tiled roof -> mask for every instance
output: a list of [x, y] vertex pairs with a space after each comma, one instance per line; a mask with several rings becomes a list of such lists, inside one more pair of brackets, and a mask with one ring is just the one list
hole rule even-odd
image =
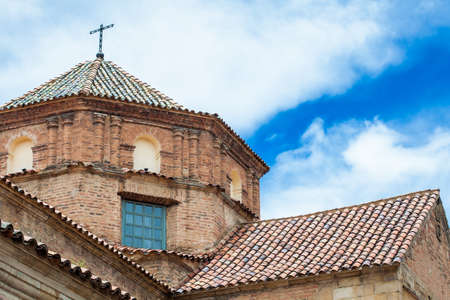
[[199, 273], [177, 290], [177, 293], [265, 281], [357, 269], [379, 265], [391, 265], [401, 262], [431, 209], [439, 198], [439, 190], [428, 190], [355, 206], [301, 216], [248, 223], [241, 226], [219, 247], [214, 258]]
[[55, 217], [59, 220], [69, 225], [88, 239], [101, 247], [104, 247], [107, 251], [111, 251], [119, 259], [137, 270], [143, 277], [148, 279], [153, 282], [155, 286], [160, 288], [164, 292], [169, 292], [170, 288], [164, 283], [156, 278], [141, 266], [129, 258], [104, 239], [100, 238], [91, 232], [87, 230], [81, 225], [75, 222], [70, 218], [59, 211], [54, 207], [45, 202], [38, 199], [38, 198], [27, 192], [9, 180], [8, 175], [0, 177], [0, 185], [6, 186], [23, 195], [33, 202], [39, 207]]
[[75, 276], [82, 281], [89, 281], [92, 287], [98, 290], [102, 293], [118, 299], [128, 300], [129, 299], [136, 299], [127, 292], [123, 291], [118, 287], [112, 285], [111, 282], [105, 280], [91, 273], [91, 271], [71, 263], [70, 260], [62, 258], [60, 254], [49, 250], [46, 244], [37, 241], [35, 238], [24, 235], [20, 230], [15, 230], [12, 224], [0, 220], [0, 232], [4, 237], [11, 238], [16, 243], [20, 243], [30, 250], [35, 251], [37, 255], [43, 259], [45, 259], [53, 265]]
[[77, 65], [69, 71], [45, 83], [33, 90], [20, 97], [16, 98], [1, 106], [1, 109], [8, 109], [71, 96], [96, 96], [122, 100], [123, 101], [141, 103], [166, 108], [183, 108], [172, 99], [145, 83], [132, 76], [110, 61], [105, 61], [100, 58], [91, 61], [87, 61]]

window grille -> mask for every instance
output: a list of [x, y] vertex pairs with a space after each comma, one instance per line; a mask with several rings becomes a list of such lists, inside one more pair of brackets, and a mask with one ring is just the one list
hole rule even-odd
[[157, 205], [136, 202], [132, 201], [124, 200], [122, 202], [122, 245], [138, 248], [157, 249], [166, 249], [166, 244], [165, 238], [166, 236], [166, 207]]

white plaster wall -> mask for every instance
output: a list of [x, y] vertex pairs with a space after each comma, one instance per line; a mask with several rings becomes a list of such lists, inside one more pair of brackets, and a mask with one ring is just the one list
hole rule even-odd
[[145, 138], [139, 138], [135, 143], [135, 149], [133, 155], [133, 162], [134, 160], [133, 169], [143, 169], [147, 168], [150, 172], [160, 173], [160, 157], [159, 148], [157, 144], [149, 139]]
[[33, 156], [31, 146], [32, 148], [32, 141], [26, 138], [22, 139], [20, 138], [12, 144], [9, 151], [8, 156], [8, 173], [12, 173], [20, 171], [23, 169], [33, 169]]

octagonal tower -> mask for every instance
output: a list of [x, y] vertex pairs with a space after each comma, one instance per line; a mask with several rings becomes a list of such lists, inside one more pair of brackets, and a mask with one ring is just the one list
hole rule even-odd
[[233, 225], [258, 219], [260, 213], [259, 180], [268, 170], [267, 166], [233, 130], [216, 115], [189, 111], [160, 92], [127, 73], [111, 62], [98, 58], [78, 65], [66, 73], [3, 105], [0, 112], [0, 173], [52, 205], [99, 236], [113, 243], [139, 248], [178, 250], [194, 253], [205, 251], [214, 246]]

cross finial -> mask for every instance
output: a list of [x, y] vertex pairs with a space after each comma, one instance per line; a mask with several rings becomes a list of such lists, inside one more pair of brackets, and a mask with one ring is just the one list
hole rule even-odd
[[103, 58], [104, 56], [103, 52], [102, 51], [103, 32], [106, 29], [110, 28], [114, 26], [114, 24], [106, 25], [108, 26], [103, 26], [103, 24], [101, 24], [99, 28], [89, 32], [91, 33], [89, 34], [93, 34], [97, 32], [100, 32], [99, 37], [99, 50], [96, 56], [98, 58]]

